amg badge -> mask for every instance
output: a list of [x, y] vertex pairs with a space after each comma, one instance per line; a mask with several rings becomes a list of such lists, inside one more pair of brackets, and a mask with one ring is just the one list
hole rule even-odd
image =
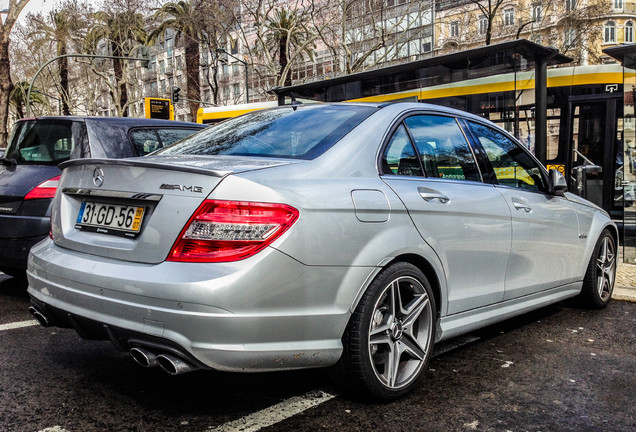
[[199, 193], [202, 193], [203, 191], [201, 186], [188, 186], [177, 184], [161, 184], [160, 189], [167, 190], [174, 190], [187, 191]]

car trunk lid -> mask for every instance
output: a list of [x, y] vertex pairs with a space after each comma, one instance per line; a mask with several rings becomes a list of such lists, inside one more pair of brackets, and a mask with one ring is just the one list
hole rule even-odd
[[52, 215], [52, 232], [55, 243], [62, 247], [90, 254], [122, 260], [147, 263], [158, 263], [165, 260], [183, 228], [195, 211], [225, 176], [235, 173], [277, 166], [294, 162], [234, 157], [152, 157], [118, 160], [74, 160], [62, 164], [63, 172]]

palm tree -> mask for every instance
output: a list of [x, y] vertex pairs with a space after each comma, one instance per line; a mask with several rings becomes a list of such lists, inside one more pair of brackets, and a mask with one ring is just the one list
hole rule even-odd
[[[99, 11], [93, 14], [94, 25], [90, 27], [86, 38], [87, 44], [93, 52], [99, 51], [99, 46], [103, 41], [107, 43], [110, 55], [117, 57], [122, 57], [127, 55], [136, 47], [147, 44], [149, 40], [144, 28], [144, 18], [142, 14], [129, 11]], [[115, 57], [112, 61], [115, 86], [111, 94], [122, 116], [128, 116], [128, 108], [129, 102], [128, 97], [127, 84], [124, 74], [124, 61]]]
[[[10, 104], [14, 106], [16, 110], [16, 114], [17, 118], [21, 118], [25, 117], [24, 110], [26, 106], [26, 101], [30, 82], [26, 81], [19, 81], [14, 86], [9, 99]], [[43, 104], [44, 100], [41, 93], [39, 93], [36, 89], [32, 89], [30, 97], [30, 105], [39, 104]]]
[[199, 105], [196, 101], [200, 100], [200, 83], [199, 79], [200, 59], [200, 43], [204, 39], [205, 19], [200, 7], [196, 0], [179, 0], [181, 1], [166, 3], [156, 11], [155, 16], [161, 23], [152, 34], [152, 39], [163, 38], [167, 30], [171, 29], [175, 31], [175, 42], [184, 41], [185, 49], [187, 99], [190, 99], [189, 104], [191, 118], [195, 120]]
[[279, 72], [278, 73], [278, 82], [286, 87], [292, 84], [289, 68], [291, 53], [300, 51], [299, 55], [307, 54], [311, 60], [313, 56], [312, 45], [315, 35], [311, 35], [304, 25], [304, 20], [301, 14], [296, 10], [289, 11], [280, 9], [277, 9], [272, 16], [268, 17], [266, 23], [266, 28], [268, 29], [267, 44], [278, 53]]
[[[49, 13], [47, 19], [41, 14], [31, 16], [30, 25], [35, 29], [26, 36], [33, 41], [29, 47], [35, 50], [50, 42], [54, 43], [56, 47], [56, 56], [62, 56], [68, 53], [68, 45], [71, 40], [75, 26], [67, 10], [54, 10]], [[58, 70], [60, 82], [60, 86], [59, 91], [61, 96], [62, 110], [63, 115], [70, 115], [69, 100], [68, 57], [58, 59]]]

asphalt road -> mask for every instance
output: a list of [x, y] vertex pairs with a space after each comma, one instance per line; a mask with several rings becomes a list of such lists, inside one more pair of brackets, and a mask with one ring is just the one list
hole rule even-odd
[[335, 430], [340, 431], [577, 431], [636, 431], [636, 303], [614, 301], [603, 311], [580, 310], [570, 303], [561, 303], [488, 328], [471, 335], [472, 342], [456, 341], [439, 348], [425, 379], [415, 392], [402, 400], [387, 404], [374, 404], [341, 395], [322, 370], [260, 374], [228, 374], [200, 371], [174, 377], [155, 369], [144, 369], [134, 364], [129, 355], [115, 351], [110, 343], [83, 341], [73, 331], [35, 326], [27, 312], [28, 298], [25, 285], [0, 274], [0, 432], [179, 431], [241, 430], [291, 431]]

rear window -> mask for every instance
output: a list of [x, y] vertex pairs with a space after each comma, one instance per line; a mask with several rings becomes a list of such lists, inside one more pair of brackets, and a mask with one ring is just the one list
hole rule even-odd
[[30, 120], [17, 122], [11, 141], [5, 153], [5, 157], [15, 159], [18, 163], [52, 165], [56, 165], [71, 158], [79, 157], [79, 149], [82, 145], [77, 141], [84, 139], [84, 127], [80, 122], [53, 120]]
[[288, 106], [253, 112], [246, 115], [231, 119], [207, 129], [157, 153], [167, 155], [187, 154], [192, 155], [234, 155], [305, 159], [312, 159], [322, 154], [379, 108], [369, 106], [345, 105], [319, 105]]

